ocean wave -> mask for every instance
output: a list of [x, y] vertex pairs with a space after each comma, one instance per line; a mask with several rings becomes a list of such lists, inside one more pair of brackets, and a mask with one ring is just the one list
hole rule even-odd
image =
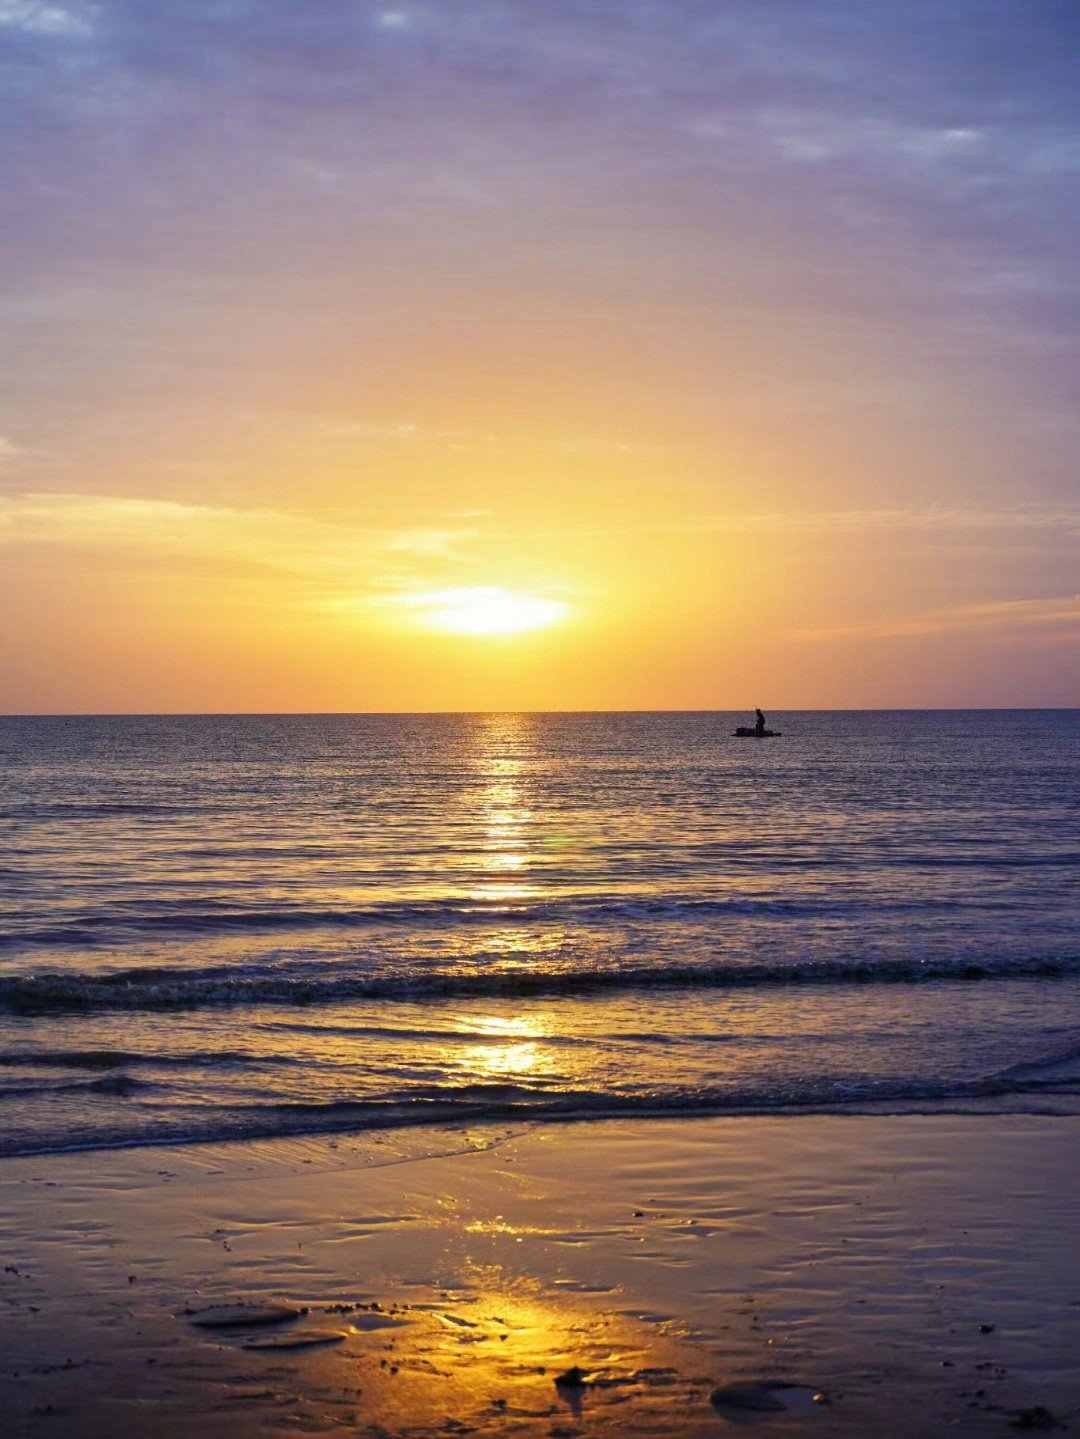
[[1054, 978], [1080, 975], [1080, 954], [975, 959], [968, 957], [773, 962], [672, 964], [625, 963], [616, 968], [541, 968], [435, 969], [408, 973], [342, 974], [338, 968], [328, 975], [312, 970], [290, 973], [222, 965], [205, 968], [146, 967], [93, 975], [63, 972], [0, 976], [0, 1012], [17, 1013], [100, 1010], [166, 1010], [214, 1006], [313, 1005], [365, 1000], [405, 1001], [585, 996], [648, 989], [743, 989], [769, 986], [884, 985]]
[[0, 953], [20, 953], [46, 948], [94, 948], [161, 936], [174, 940], [326, 930], [344, 933], [375, 929], [446, 933], [459, 928], [506, 925], [546, 929], [579, 925], [609, 931], [620, 926], [655, 922], [693, 924], [724, 918], [843, 919], [856, 920], [864, 908], [879, 919], [886, 914], [924, 914], [956, 904], [952, 896], [837, 893], [831, 889], [826, 892], [720, 896], [605, 892], [515, 900], [481, 897], [440, 897], [415, 901], [396, 900], [355, 906], [287, 905], [248, 908], [176, 899], [160, 910], [141, 910], [132, 903], [115, 900], [107, 906], [42, 923], [34, 913], [9, 913], [0, 937]]
[[305, 1061], [301, 1056], [275, 1054], [267, 1055], [241, 1050], [216, 1049], [210, 1050], [180, 1050], [168, 1052], [137, 1052], [126, 1050], [38, 1050], [0, 1052], [0, 1068], [18, 1068], [110, 1070], [133, 1065], [167, 1067], [221, 1066], [258, 1064], [261, 1068], [299, 1066]]
[[48, 1096], [66, 1094], [99, 1094], [123, 1096], [149, 1088], [147, 1081], [139, 1080], [121, 1071], [95, 1080], [60, 1080], [41, 1078], [7, 1084], [0, 1083], [0, 1100], [33, 1096]]
[[[787, 1087], [681, 1088], [643, 1093], [582, 1090], [540, 1091], [505, 1082], [432, 1085], [393, 1097], [366, 1100], [280, 1101], [240, 1107], [188, 1110], [151, 1118], [123, 1108], [94, 1128], [73, 1126], [67, 1133], [40, 1128], [12, 1129], [0, 1145], [4, 1157], [74, 1150], [205, 1143], [380, 1131], [426, 1126], [553, 1124], [624, 1119], [679, 1119], [711, 1116], [794, 1115], [877, 1112], [912, 1113], [927, 1109], [963, 1111], [997, 1101], [1030, 1104], [1033, 1093], [1037, 1106], [1043, 1089], [1005, 1071], [987, 1078], [946, 1083], [937, 1081], [848, 1079], [793, 1083]], [[105, 1091], [123, 1095], [136, 1090], [139, 1081], [127, 1081]], [[1080, 1078], [1060, 1090], [1072, 1096], [1071, 1113], [1080, 1094]]]
[[999, 1078], [1001, 1082], [1028, 1092], [1069, 1089], [1080, 1083], [1080, 1045], [1073, 1044], [1033, 1061], [1023, 1061], [1000, 1072]]
[[170, 804], [161, 800], [147, 801], [121, 801], [38, 799], [6, 806], [0, 811], [0, 819], [31, 821], [58, 816], [66, 819], [120, 816], [172, 815], [191, 812], [192, 806], [181, 803]]
[[37, 925], [13, 917], [0, 941], [0, 950], [32, 947], [93, 945], [124, 939], [165, 934], [174, 937], [328, 929], [345, 931], [375, 927], [447, 930], [460, 926], [506, 923], [536, 926], [578, 922], [609, 924], [646, 918], [685, 919], [723, 915], [798, 914], [821, 908], [821, 902], [737, 897], [723, 899], [607, 895], [515, 902], [477, 898], [396, 901], [349, 907], [303, 905], [253, 909], [209, 905], [203, 900], [189, 908], [178, 902], [159, 912], [127, 912], [115, 905], [106, 910], [82, 913], [66, 921]]

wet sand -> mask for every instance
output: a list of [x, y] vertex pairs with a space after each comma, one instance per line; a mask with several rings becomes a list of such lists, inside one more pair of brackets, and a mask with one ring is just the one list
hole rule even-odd
[[0, 1175], [2, 1394], [6, 1433], [37, 1436], [328, 1435], [722, 1435], [752, 1428], [764, 1439], [792, 1435], [994, 1435], [1080, 1424], [1080, 1118], [989, 1114], [964, 1115], [737, 1118], [441, 1131], [7, 1160]]

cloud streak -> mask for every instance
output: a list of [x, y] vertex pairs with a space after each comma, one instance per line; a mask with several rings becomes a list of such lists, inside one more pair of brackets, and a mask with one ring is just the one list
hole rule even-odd
[[63, 6], [39, 0], [0, 0], [0, 27], [16, 32], [46, 37], [73, 38], [84, 38], [93, 33], [93, 19], [96, 7], [84, 5]]
[[905, 532], [932, 535], [978, 534], [983, 535], [1057, 535], [1070, 538], [1080, 534], [1080, 508], [1063, 508], [1050, 510], [1033, 508], [999, 509], [973, 509], [933, 507], [925, 509], [866, 509], [772, 512], [718, 515], [711, 519], [712, 528], [728, 533], [789, 534], [863, 534], [879, 532]]
[[[0, 539], [8, 627], [20, 674], [35, 625], [66, 655], [75, 593], [115, 605], [106, 647], [120, 666], [138, 578], [155, 574], [163, 618], [184, 595], [214, 610], [213, 576], [291, 608], [297, 634], [335, 612], [379, 615], [374, 599], [505, 585], [507, 593], [561, 586], [616, 624], [655, 591], [655, 625], [691, 658], [664, 697], [704, 704], [723, 682], [714, 663], [738, 611], [710, 596], [767, 593], [797, 624], [896, 620], [914, 633], [1015, 633], [1014, 666], [1026, 665], [1024, 634], [1069, 634], [1068, 605], [1038, 611], [1033, 597], [1077, 590], [1080, 321], [1078, 13], [1075, 0], [903, 0], [874, 8], [837, 0], [635, 0], [454, 0], [0, 0], [5, 122], [0, 148]], [[635, 688], [662, 648], [624, 627], [625, 662], [603, 703]], [[914, 699], [933, 685], [914, 659], [901, 680]], [[566, 700], [599, 694], [571, 676]]]
[[935, 507], [922, 509], [888, 508], [730, 512], [712, 513], [684, 523], [623, 524], [618, 526], [545, 531], [547, 535], [676, 534], [714, 534], [724, 536], [806, 536], [896, 534], [930, 537], [1012, 538], [1023, 537], [1057, 540], [1067, 544], [1080, 538], [1080, 508], [1066, 507], [1055, 508], [977, 509]]
[[1073, 644], [1080, 635], [1080, 595], [1071, 595], [1021, 599], [1006, 599], [978, 604], [962, 604], [866, 624], [823, 626], [787, 631], [784, 637], [787, 641], [814, 643], [833, 640], [888, 640], [965, 634], [986, 637], [1024, 634], [1031, 638], [1040, 636], [1063, 643]]
[[161, 500], [61, 493], [0, 497], [0, 549], [53, 547], [120, 555], [159, 564], [163, 558], [257, 566], [322, 587], [378, 588], [398, 581], [402, 561], [458, 563], [473, 531], [466, 527], [381, 529], [332, 524], [300, 514], [267, 509], [246, 510], [186, 504]]

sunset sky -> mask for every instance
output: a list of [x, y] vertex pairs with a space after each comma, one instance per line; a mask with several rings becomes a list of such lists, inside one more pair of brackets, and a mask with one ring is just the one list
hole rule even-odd
[[1069, 0], [408, 0], [0, 0], [0, 711], [20, 712], [766, 708], [1080, 704], [1080, 10]]

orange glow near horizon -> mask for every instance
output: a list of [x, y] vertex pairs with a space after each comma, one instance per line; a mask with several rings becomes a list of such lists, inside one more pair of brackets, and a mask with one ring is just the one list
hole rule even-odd
[[[719, 510], [686, 476], [666, 481], [667, 515], [657, 513], [653, 494], [624, 486], [625, 510], [596, 515], [595, 493], [574, 497], [572, 460], [555, 495], [541, 500], [527, 482], [504, 491], [497, 511], [480, 510], [467, 479], [448, 473], [440, 513], [381, 515], [377, 526], [352, 513], [51, 493], [0, 497], [0, 600], [6, 595], [5, 709], [106, 712], [702, 709], [900, 707], [916, 688], [922, 705], [978, 703], [988, 665], [1008, 674], [1005, 658], [1023, 640], [1028, 661], [997, 695], [1000, 703], [1032, 702], [1041, 693], [1031, 665], [1065, 676], [1064, 658], [1080, 625], [1080, 603], [1062, 599], [997, 601], [978, 568], [945, 546], [946, 571], [920, 566], [934, 533], [945, 526], [987, 544], [973, 516], [838, 510]], [[1002, 544], [1034, 527], [1037, 537], [1064, 520], [996, 518]], [[513, 471], [534, 473], [518, 453]]]
[[201, 20], [160, 7], [0, 4], [0, 33], [16, 55], [3, 318], [10, 351], [0, 423], [0, 707], [9, 712], [437, 711], [862, 708], [1078, 704], [1076, 333], [1071, 75], [1041, 83], [1065, 61], [1057, 20], [1037, 6], [1011, 6], [999, 56], [980, 79], [962, 16], [931, 22], [917, 4], [897, 5], [872, 35], [841, 7], [813, 10], [796, 35], [770, 0], [736, 0], [720, 25], [706, 5], [630, 6], [615, 26], [600, 6], [547, 7], [510, 0], [497, 11], [427, 5], [386, 19], [362, 6], [209, 7]]

